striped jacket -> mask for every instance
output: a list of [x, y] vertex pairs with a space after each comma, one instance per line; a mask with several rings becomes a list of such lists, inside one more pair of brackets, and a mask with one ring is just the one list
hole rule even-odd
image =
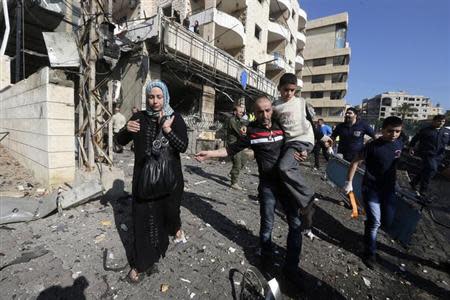
[[242, 137], [236, 142], [230, 145], [226, 148], [229, 156], [232, 156], [246, 148], [251, 148], [254, 152], [256, 161], [258, 166], [259, 176], [260, 178], [269, 179], [277, 179], [278, 177], [277, 163], [280, 156], [281, 150], [284, 143], [284, 138], [283, 131], [278, 123], [273, 122], [272, 127], [268, 129], [260, 125], [258, 121], [254, 121], [249, 124], [247, 128], [247, 135]]

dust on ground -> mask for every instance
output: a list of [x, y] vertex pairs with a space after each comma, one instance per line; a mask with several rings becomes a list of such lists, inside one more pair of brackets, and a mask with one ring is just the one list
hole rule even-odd
[[[182, 160], [185, 180], [185, 193], [181, 211], [183, 227], [188, 237], [187, 243], [170, 245], [165, 257], [159, 264], [159, 273], [145, 278], [139, 285], [131, 285], [123, 280], [127, 273], [127, 260], [132, 248], [131, 198], [127, 193], [115, 201], [107, 194], [102, 198], [66, 211], [61, 217], [56, 214], [34, 222], [11, 224], [0, 227], [0, 266], [4, 266], [18, 258], [18, 262], [0, 270], [0, 299], [59, 299], [63, 296], [67, 299], [233, 299], [233, 295], [240, 292], [240, 274], [252, 265], [259, 265], [256, 253], [259, 229], [259, 206], [257, 198], [258, 181], [256, 164], [250, 161], [240, 178], [245, 191], [230, 190], [228, 173], [232, 165], [216, 161], [201, 164], [184, 154]], [[341, 205], [339, 191], [323, 181], [321, 173], [305, 167], [308, 181], [315, 189], [320, 199], [317, 204], [313, 232], [319, 237], [312, 241], [304, 237], [300, 266], [304, 271], [305, 283], [302, 291], [288, 284], [280, 273], [286, 246], [287, 225], [282, 213], [278, 211], [272, 236], [279, 254], [274, 261], [272, 273], [280, 283], [285, 299], [450, 299], [448, 242], [442, 234], [442, 227], [433, 222], [425, 210], [409, 249], [405, 249], [382, 232], [379, 236], [380, 267], [373, 271], [366, 268], [360, 260], [363, 220], [351, 220], [349, 210]], [[125, 186], [129, 187], [132, 171], [133, 153], [126, 151], [115, 157], [117, 165], [125, 170]], [[4, 172], [2, 167], [2, 180], [11, 181], [11, 189], [21, 179]]]

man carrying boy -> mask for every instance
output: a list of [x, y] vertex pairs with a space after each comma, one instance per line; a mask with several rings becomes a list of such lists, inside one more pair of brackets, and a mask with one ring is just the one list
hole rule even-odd
[[363, 199], [365, 206], [367, 217], [365, 224], [364, 239], [365, 250], [363, 261], [369, 268], [373, 269], [376, 262], [376, 237], [378, 229], [382, 224], [385, 230], [389, 229], [393, 221], [396, 208], [396, 197], [395, 193], [396, 175], [396, 165], [402, 151], [403, 143], [399, 137], [402, 130], [402, 119], [392, 116], [384, 119], [382, 126], [382, 136], [366, 144], [364, 148], [351, 163], [344, 189], [347, 194], [353, 191], [352, 181], [359, 164], [364, 160], [366, 167], [362, 187]]
[[307, 109], [306, 102], [303, 98], [294, 97], [297, 87], [297, 78], [295, 74], [289, 73], [285, 73], [280, 79], [278, 89], [280, 93], [280, 98], [274, 102], [274, 111], [275, 117], [279, 122], [284, 132], [285, 139], [285, 143], [279, 163], [279, 170], [282, 183], [297, 202], [298, 208], [302, 209], [308, 206], [312, 199], [314, 192], [306, 183], [301, 171], [301, 167], [294, 157], [294, 152], [311, 152], [314, 144], [314, 133], [310, 117], [308, 121], [308, 113]]
[[[280, 127], [272, 118], [272, 105], [269, 99], [265, 96], [261, 96], [256, 99], [254, 106], [254, 112], [256, 117], [256, 121], [250, 123], [247, 128], [247, 135], [241, 136], [239, 140], [222, 149], [207, 151], [202, 151], [197, 153], [195, 158], [199, 161], [203, 161], [210, 158], [219, 157], [224, 157], [238, 153], [244, 149], [249, 147], [254, 151], [259, 173], [259, 184], [258, 189], [259, 193], [260, 213], [260, 235], [261, 257], [262, 266], [266, 271], [270, 271], [273, 267], [273, 262], [272, 258], [273, 254], [271, 237], [273, 228], [276, 202], [279, 201], [282, 205], [286, 213], [289, 230], [287, 240], [287, 251], [285, 263], [283, 270], [285, 275], [288, 279], [296, 284], [301, 284], [302, 280], [298, 267], [302, 243], [301, 228], [301, 221], [298, 214], [298, 210], [295, 203], [288, 198], [281, 194], [280, 179], [277, 164], [284, 141], [283, 132]], [[296, 159], [302, 161], [306, 160], [307, 152], [296, 153]]]

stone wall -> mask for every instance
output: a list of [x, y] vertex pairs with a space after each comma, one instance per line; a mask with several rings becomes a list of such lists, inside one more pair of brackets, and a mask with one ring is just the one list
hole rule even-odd
[[68, 81], [62, 83], [60, 79], [55, 79], [60, 84], [55, 84], [54, 73], [48, 68], [44, 68], [31, 76], [0, 92], [0, 131], [10, 134], [1, 142], [18, 161], [27, 168], [31, 170], [36, 179], [46, 185], [58, 185], [65, 182], [71, 182], [74, 178], [75, 170], [74, 112], [74, 90]]

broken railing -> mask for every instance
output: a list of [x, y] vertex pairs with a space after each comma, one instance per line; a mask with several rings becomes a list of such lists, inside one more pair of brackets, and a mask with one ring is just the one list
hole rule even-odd
[[243, 73], [247, 76], [246, 82], [248, 86], [275, 97], [276, 92], [276, 85], [270, 80], [261, 74], [246, 66], [224, 51], [212, 45], [197, 34], [188, 30], [179, 24], [173, 22], [165, 18], [161, 18], [161, 28], [160, 35], [162, 47], [162, 51], [168, 52], [177, 57], [182, 57], [189, 62], [194, 62], [202, 69], [208, 69], [215, 73], [219, 73], [235, 80], [238, 85], [241, 82]]

